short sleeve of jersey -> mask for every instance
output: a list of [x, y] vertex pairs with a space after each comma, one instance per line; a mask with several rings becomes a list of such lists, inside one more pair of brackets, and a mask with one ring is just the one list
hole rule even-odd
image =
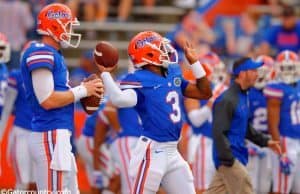
[[135, 74], [129, 74], [126, 76], [119, 82], [121, 90], [122, 89], [130, 89], [141, 88], [143, 87], [141, 82], [136, 78], [137, 77], [133, 75]]
[[263, 92], [266, 97], [269, 98], [277, 98], [281, 99], [283, 97], [284, 93], [284, 92], [280, 86], [279, 84], [271, 84], [267, 85]]
[[8, 77], [8, 86], [12, 88], [17, 89], [18, 83], [18, 79], [19, 75], [18, 77], [18, 72], [14, 70], [12, 70]]
[[36, 69], [42, 68], [46, 68], [52, 71], [54, 66], [54, 57], [55, 53], [49, 48], [42, 44], [37, 47], [35, 44], [29, 48], [26, 53], [25, 57], [24, 61], [25, 60], [26, 65], [30, 72]]
[[123, 78], [119, 83], [120, 83], [120, 87], [122, 90], [127, 89], [134, 89], [137, 95], [138, 101], [139, 102], [143, 97], [143, 96], [139, 90], [139, 89], [143, 88], [143, 86], [142, 82], [138, 80], [136, 76], [133, 74], [129, 74]]

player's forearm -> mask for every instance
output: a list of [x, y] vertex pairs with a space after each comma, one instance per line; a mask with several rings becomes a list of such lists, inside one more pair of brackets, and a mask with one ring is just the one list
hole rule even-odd
[[280, 141], [280, 136], [279, 129], [277, 128], [271, 128], [270, 127], [269, 132], [273, 140], [278, 141]]
[[127, 89], [122, 91], [117, 85], [111, 76], [110, 73], [106, 72], [101, 73], [101, 77], [103, 81], [105, 89], [113, 105], [120, 108], [129, 107], [135, 106], [137, 103], [137, 96], [135, 91], [131, 89]]
[[206, 77], [205, 78], [206, 73], [203, 67], [202, 66], [199, 61], [194, 62], [196, 63], [191, 64], [191, 66], [193, 73], [196, 78], [196, 86], [198, 90], [198, 92], [202, 94], [202, 96], [206, 98], [207, 99], [211, 97], [212, 95], [212, 93], [211, 89], [210, 84]]
[[268, 146], [268, 142], [270, 139], [269, 137], [261, 132], [257, 131], [249, 124], [248, 127], [246, 135], [246, 138], [249, 139], [249, 140], [257, 145], [261, 146], [262, 147], [266, 147]]
[[212, 97], [212, 93], [209, 81], [207, 81], [209, 80], [205, 77], [201, 78], [196, 80], [196, 85], [200, 93], [203, 93], [201, 94], [205, 95], [206, 99], [210, 99], [208, 98]]
[[48, 110], [57, 108], [61, 107], [66, 106], [74, 102], [75, 99], [73, 94], [70, 89], [69, 91], [53, 91], [48, 98], [41, 103], [41, 105], [44, 109]]

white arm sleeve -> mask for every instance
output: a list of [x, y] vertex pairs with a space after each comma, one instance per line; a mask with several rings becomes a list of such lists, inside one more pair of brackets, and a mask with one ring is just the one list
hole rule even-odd
[[105, 88], [106, 91], [113, 105], [114, 105], [120, 108], [129, 107], [135, 106], [137, 103], [137, 96], [136, 92], [132, 89], [127, 89], [122, 91], [117, 85], [111, 76], [110, 73], [106, 72], [103, 72], [101, 75]]
[[8, 85], [6, 92], [5, 91], [4, 103], [5, 101], [2, 111], [0, 125], [0, 141], [1, 141], [5, 128], [7, 124], [7, 122], [11, 113], [12, 113], [13, 107], [14, 104], [18, 93], [17, 90], [9, 86]]
[[199, 127], [212, 117], [212, 112], [210, 108], [206, 106], [202, 107], [203, 108], [193, 110], [188, 113], [188, 117], [191, 122], [195, 127]]
[[32, 80], [34, 92], [40, 104], [46, 100], [51, 94], [54, 90], [54, 83], [53, 76], [51, 71], [45, 68], [41, 68], [39, 69], [33, 70], [31, 74], [32, 76]]

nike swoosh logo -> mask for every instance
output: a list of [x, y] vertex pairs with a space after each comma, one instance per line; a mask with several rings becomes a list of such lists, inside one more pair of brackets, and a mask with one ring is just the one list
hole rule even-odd
[[156, 150], [154, 152], [157, 154], [162, 152], [164, 151], [160, 151]]

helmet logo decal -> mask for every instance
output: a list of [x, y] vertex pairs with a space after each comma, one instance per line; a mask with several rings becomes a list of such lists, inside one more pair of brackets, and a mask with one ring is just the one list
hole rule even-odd
[[62, 11], [55, 11], [49, 10], [47, 13], [47, 17], [50, 19], [71, 19], [71, 15], [69, 13]]
[[143, 47], [147, 44], [145, 43], [151, 43], [151, 42], [159, 39], [155, 36], [149, 36], [151, 37], [147, 37], [141, 40], [138, 40], [136, 43], [135, 47], [138, 49]]

